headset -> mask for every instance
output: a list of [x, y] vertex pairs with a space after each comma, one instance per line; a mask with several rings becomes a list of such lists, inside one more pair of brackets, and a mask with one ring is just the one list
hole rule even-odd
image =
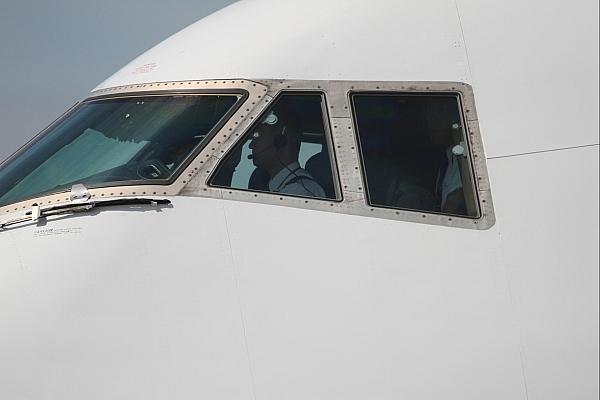
[[[279, 156], [279, 150], [287, 146], [288, 144], [288, 135], [286, 135], [286, 130], [287, 126], [284, 125], [280, 133], [274, 136], [272, 144], [268, 146], [261, 151], [255, 154], [251, 154], [246, 157], [251, 160], [258, 155], [271, 149], [271, 148], [275, 148], [275, 155], [281, 166], [289, 171], [289, 175], [287, 176], [293, 175], [294, 177], [284, 185], [284, 187], [293, 183], [300, 183], [304, 189], [314, 197], [317, 197], [311, 190], [306, 187], [303, 181], [305, 179], [309, 179], [315, 182], [314, 178], [295, 174], [297, 170], [292, 170], [282, 162]], [[279, 120], [278, 116], [272, 111], [264, 118], [262, 124], [271, 125], [271, 126], [277, 124]]]
[[[281, 133], [274, 135], [272, 144], [261, 151], [253, 155], [251, 154], [246, 157], [251, 161], [256, 155], [269, 150], [274, 147], [277, 151], [285, 147], [288, 143], [288, 137], [286, 134], [286, 126], [283, 126]], [[265, 117], [262, 123], [268, 125], [274, 125], [278, 123], [279, 119], [277, 115], [272, 111]]]

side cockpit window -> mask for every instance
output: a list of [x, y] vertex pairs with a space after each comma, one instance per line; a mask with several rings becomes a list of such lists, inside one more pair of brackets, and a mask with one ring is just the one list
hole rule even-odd
[[392, 94], [362, 94], [352, 94], [352, 103], [362, 158], [363, 174], [365, 178], [369, 204], [381, 207], [447, 214], [474, 218], [479, 216], [478, 203], [470, 165], [468, 145], [465, 136], [464, 122], [460, 110], [460, 99], [458, 95]]
[[223, 160], [210, 184], [214, 186], [274, 193], [304, 197], [330, 199], [337, 199], [332, 170], [333, 166], [325, 120], [323, 95], [319, 94], [282, 94], [272, 106], [261, 115], [257, 122]]

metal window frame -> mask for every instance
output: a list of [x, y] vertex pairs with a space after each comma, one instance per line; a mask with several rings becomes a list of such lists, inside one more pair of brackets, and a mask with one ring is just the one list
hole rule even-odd
[[[282, 80], [264, 79], [221, 79], [214, 80], [163, 82], [122, 86], [94, 91], [87, 99], [101, 96], [152, 93], [166, 94], [187, 92], [200, 89], [213, 90], [226, 89], [247, 91], [248, 97], [173, 183], [167, 186], [121, 186], [89, 190], [92, 197], [110, 198], [115, 197], [174, 196], [178, 195], [204, 197], [283, 206], [408, 222], [422, 223], [441, 226], [482, 230], [490, 228], [496, 223], [485, 156], [477, 115], [472, 87], [463, 82], [417, 82]], [[350, 93], [357, 91], [411, 93], [455, 93], [460, 97], [469, 151], [481, 214], [477, 219], [415, 211], [389, 209], [371, 206], [367, 202], [365, 194], [356, 134], [351, 110]], [[337, 167], [342, 199], [338, 201], [297, 197], [274, 193], [255, 192], [230, 188], [216, 188], [208, 185], [209, 178], [221, 160], [246, 133], [256, 120], [278, 95], [284, 91], [323, 92], [327, 106], [333, 153]], [[35, 204], [58, 204], [68, 202], [68, 194], [63, 193], [0, 207], [0, 216], [31, 207]]]
[[[330, 121], [325, 93], [320, 90], [307, 91], [305, 90], [283, 90], [277, 93], [268, 106], [263, 108], [258, 118], [255, 118], [253, 124], [243, 133], [235, 145], [242, 145], [252, 131], [255, 130], [261, 119], [281, 98], [287, 95], [307, 96], [312, 95], [321, 97], [321, 104], [322, 120], [324, 128], [325, 142], [329, 155], [332, 171], [332, 177], [334, 184], [335, 195], [336, 197], [332, 199], [290, 195], [264, 191], [260, 191], [249, 189], [233, 188], [215, 185], [212, 183], [222, 164], [218, 164], [208, 178], [207, 181], [210, 187], [227, 190], [232, 189], [246, 192], [255, 193], [278, 194], [276, 195], [320, 200], [334, 202], [342, 202], [343, 198], [337, 166], [334, 147], [332, 139]], [[225, 159], [230, 152], [228, 152], [221, 157]], [[232, 151], [237, 146], [233, 146], [230, 151]]]
[[[469, 229], [483, 230], [491, 228], [495, 223], [495, 218], [483, 146], [480, 133], [472, 87], [463, 82], [410, 82], [279, 80], [255, 80], [269, 89], [261, 105], [252, 111], [252, 117], [257, 118], [280, 93], [298, 91], [322, 91], [325, 95], [330, 122], [334, 152], [343, 200], [339, 202], [329, 200], [310, 198], [301, 198], [275, 193], [258, 192], [228, 188], [218, 188], [209, 186], [201, 173], [183, 190], [181, 194], [274, 205], [280, 205], [298, 208], [401, 221]], [[449, 215], [429, 212], [384, 208], [369, 205], [366, 198], [359, 154], [358, 139], [355, 133], [350, 97], [351, 93], [362, 91], [372, 93], [434, 93], [453, 94], [459, 96], [461, 112], [465, 122], [466, 139], [480, 213], [478, 218]], [[222, 156], [231, 150], [233, 143], [222, 143], [211, 163], [205, 166], [205, 174], [209, 175], [217, 166]], [[244, 127], [240, 126], [235, 135], [239, 137], [246, 134]]]
[[[455, 99], [458, 108], [461, 124], [462, 136], [465, 142], [467, 149], [467, 156], [468, 170], [470, 181], [470, 193], [474, 195], [474, 199], [476, 204], [476, 215], [461, 215], [430, 211], [424, 211], [428, 213], [444, 215], [451, 217], [462, 217], [470, 219], [479, 219], [481, 216], [481, 211], [479, 198], [479, 194], [476, 187], [473, 164], [470, 154], [470, 144], [467, 138], [466, 125], [466, 120], [462, 110], [462, 100], [459, 94], [451, 92], [413, 92], [409, 93], [405, 92], [388, 92], [358, 91], [353, 91], [349, 93], [349, 100], [352, 110], [354, 127], [357, 137], [357, 143], [362, 154], [362, 148], [355, 104], [354, 100], [357, 96], [386, 97], [396, 96], [413, 97], [451, 97]], [[419, 212], [424, 212], [417, 210], [405, 209], [398, 207], [376, 204], [371, 202], [368, 179], [365, 166], [364, 157], [360, 157], [362, 172], [365, 190], [365, 195], [367, 202], [371, 207], [382, 208], [393, 210], [403, 210]]]
[[[247, 114], [246, 110], [257, 105], [268, 89], [258, 83], [247, 80], [235, 79], [231, 80], [216, 80], [164, 82], [120, 86], [94, 91], [42, 131], [15, 154], [12, 159], [25, 149], [38, 140], [59, 123], [81, 104], [92, 101], [109, 98], [115, 98], [145, 96], [194, 95], [211, 94], [234, 94], [243, 96], [223, 118], [218, 125], [209, 132], [210, 138], [195, 151], [196, 155], [185, 161], [187, 165], [180, 168], [176, 175], [167, 182], [162, 182], [149, 184], [122, 182], [118, 185], [89, 188], [88, 192], [92, 199], [97, 198], [107, 199], [129, 197], [176, 196], [200, 170], [206, 159], [210, 158], [214, 150], [211, 146], [216, 136], [223, 135], [223, 131], [233, 131], [244, 119]], [[38, 196], [0, 207], [0, 217], [20, 211], [30, 209], [36, 205], [43, 206], [70, 203], [69, 191]]]

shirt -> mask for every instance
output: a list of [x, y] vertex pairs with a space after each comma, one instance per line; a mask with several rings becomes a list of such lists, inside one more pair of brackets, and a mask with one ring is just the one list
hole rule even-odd
[[271, 178], [268, 184], [269, 190], [273, 192], [302, 196], [325, 198], [326, 196], [323, 189], [306, 170], [300, 167], [299, 162], [294, 162], [284, 168]]
[[438, 178], [438, 190], [441, 200], [441, 207], [444, 208], [448, 196], [455, 191], [462, 188], [462, 180], [460, 170], [460, 163], [457, 157], [452, 153], [452, 149], [448, 148], [446, 151], [447, 166], [446, 171], [440, 170]]

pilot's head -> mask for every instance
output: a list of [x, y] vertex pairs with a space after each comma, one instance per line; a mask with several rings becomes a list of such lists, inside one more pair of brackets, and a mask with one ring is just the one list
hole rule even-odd
[[250, 143], [250, 148], [252, 151], [252, 157], [254, 165], [265, 169], [272, 176], [290, 164], [298, 160], [300, 145], [298, 130], [294, 118], [282, 110], [272, 110], [261, 122], [253, 133], [253, 137]]
[[447, 146], [453, 143], [458, 139], [457, 134], [460, 136], [460, 125], [458, 116], [456, 113], [456, 101], [453, 97], [448, 99], [440, 99], [427, 105], [425, 116], [425, 128], [430, 139], [434, 145]]

